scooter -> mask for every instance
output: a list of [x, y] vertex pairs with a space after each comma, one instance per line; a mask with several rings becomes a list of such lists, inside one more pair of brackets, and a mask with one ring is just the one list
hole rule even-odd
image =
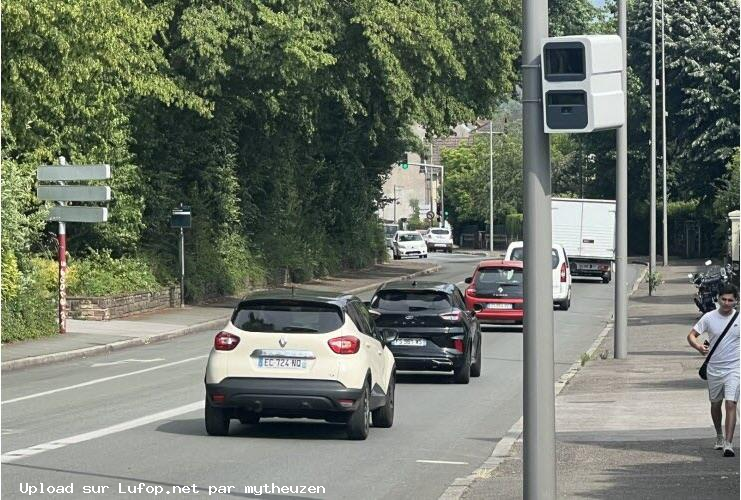
[[727, 265], [726, 267], [712, 266], [712, 260], [706, 260], [705, 265], [709, 268], [703, 273], [691, 273], [687, 275], [690, 280], [698, 289], [693, 299], [702, 314], [715, 310], [717, 307], [717, 302], [718, 292], [721, 285], [730, 281], [733, 274], [731, 267]]

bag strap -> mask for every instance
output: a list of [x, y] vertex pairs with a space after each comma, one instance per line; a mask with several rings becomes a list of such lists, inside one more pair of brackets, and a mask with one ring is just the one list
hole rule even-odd
[[709, 353], [706, 357], [705, 363], [708, 363], [712, 355], [722, 340], [725, 335], [728, 331], [740, 313], [737, 310], [729, 322]]

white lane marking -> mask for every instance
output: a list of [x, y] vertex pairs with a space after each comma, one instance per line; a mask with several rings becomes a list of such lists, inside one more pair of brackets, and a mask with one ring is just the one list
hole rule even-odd
[[150, 363], [160, 361], [164, 361], [164, 358], [155, 358], [151, 359], [129, 359], [112, 362], [98, 363], [92, 364], [91, 367], [95, 367], [112, 366], [121, 364], [136, 363]]
[[84, 387], [99, 383], [148, 372], [188, 362], [205, 358], [209, 355], [202, 355], [156, 366], [131, 372], [92, 380], [70, 386], [63, 387], [29, 395], [3, 401], [0, 404], [7, 404], [39, 397], [73, 389]]
[[57, 449], [127, 430], [161, 420], [170, 418], [202, 409], [205, 401], [201, 400], [193, 403], [121, 423], [93, 431], [61, 439], [40, 444], [26, 448], [7, 452], [2, 454], [0, 460], [3, 463], [11, 462], [48, 451]]
[[425, 460], [416, 460], [417, 463], [441, 464], [452, 465], [468, 465], [468, 462], [447, 461]]

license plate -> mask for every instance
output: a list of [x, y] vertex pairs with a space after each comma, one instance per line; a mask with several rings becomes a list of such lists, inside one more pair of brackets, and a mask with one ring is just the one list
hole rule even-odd
[[595, 264], [577, 264], [577, 268], [582, 269], [597, 269], [597, 265]]
[[260, 357], [258, 360], [258, 366], [262, 368], [275, 368], [298, 369], [302, 369], [306, 368], [306, 359], [282, 358]]
[[444, 247], [447, 246], [443, 243], [444, 244], [438, 244], [440, 243], [434, 245], [437, 247]]
[[410, 338], [400, 338], [402, 339], [397, 339], [392, 342], [392, 345], [397, 346], [426, 346], [426, 339]]
[[485, 306], [489, 309], [512, 309], [512, 304], [510, 303], [490, 303]]

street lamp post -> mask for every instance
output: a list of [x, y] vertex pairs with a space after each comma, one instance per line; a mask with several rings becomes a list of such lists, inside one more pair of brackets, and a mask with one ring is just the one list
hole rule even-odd
[[662, 215], [663, 231], [663, 266], [668, 266], [668, 235], [667, 198], [667, 169], [666, 146], [666, 97], [665, 74], [665, 25], [664, 8], [665, 0], [661, 1], [661, 74], [662, 96], [662, 149], [663, 197]]
[[[493, 197], [493, 185], [494, 181], [493, 176], [493, 135], [503, 135], [505, 131], [495, 132], [493, 130], [493, 119], [489, 121], [489, 148], [490, 170], [490, 176], [489, 189], [490, 193], [489, 208], [489, 224], [490, 228], [489, 235], [489, 251], [493, 252], [494, 227]], [[483, 132], [478, 132], [474, 131], [474, 134], [480, 134]]]

